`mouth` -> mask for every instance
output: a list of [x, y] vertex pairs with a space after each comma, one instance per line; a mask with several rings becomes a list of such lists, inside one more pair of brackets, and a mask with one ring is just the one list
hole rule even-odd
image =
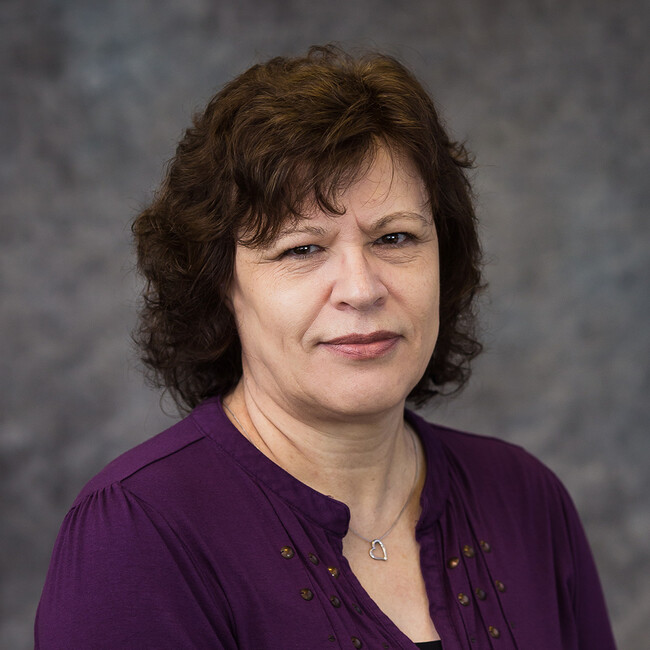
[[382, 330], [367, 334], [354, 333], [329, 340], [322, 343], [329, 350], [339, 355], [355, 359], [372, 359], [381, 357], [389, 353], [397, 344], [402, 336], [395, 332]]

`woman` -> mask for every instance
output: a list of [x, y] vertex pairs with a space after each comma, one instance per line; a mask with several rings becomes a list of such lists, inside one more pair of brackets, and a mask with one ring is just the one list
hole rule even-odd
[[431, 100], [411, 74], [392, 58], [375, 54], [355, 59], [331, 47], [313, 48], [305, 58], [275, 59], [246, 71], [215, 96], [182, 139], [159, 194], [134, 223], [140, 268], [147, 281], [139, 339], [147, 366], [190, 415], [165, 432], [117, 459], [86, 486], [63, 523], [37, 616], [36, 639], [39, 648], [415, 648], [522, 648], [614, 648], [597, 574], [578, 517], [563, 487], [548, 470], [516, 446], [431, 425], [404, 408], [461, 386], [480, 347], [473, 334], [473, 303], [480, 286], [480, 253], [466, 169], [470, 166], [466, 152], [444, 133]]

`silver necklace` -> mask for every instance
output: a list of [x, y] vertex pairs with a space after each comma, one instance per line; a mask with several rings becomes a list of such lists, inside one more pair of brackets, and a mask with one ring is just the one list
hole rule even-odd
[[222, 406], [225, 408], [235, 421], [239, 427], [246, 438], [257, 448], [252, 441], [250, 436], [242, 424], [232, 410], [228, 406], [225, 402], [222, 401]]
[[[349, 530], [358, 537], [370, 544], [369, 555], [373, 560], [386, 561], [388, 560], [386, 548], [382, 540], [390, 534], [397, 524], [411, 500], [416, 488], [419, 471], [419, 465], [417, 451], [414, 438], [411, 437], [415, 459], [415, 473], [412, 487], [404, 504], [393, 523], [384, 534], [374, 539], [368, 539], [349, 526]], [[376, 555], [375, 552], [380, 553]]]
[[[358, 537], [370, 544], [369, 555], [373, 560], [384, 561], [388, 560], [386, 548], [382, 540], [386, 538], [394, 529], [407, 507], [415, 491], [419, 472], [419, 465], [417, 451], [414, 438], [411, 435], [415, 460], [415, 473], [412, 487], [406, 501], [395, 519], [387, 531], [382, 535], [374, 539], [368, 539], [349, 526], [349, 530]], [[225, 402], [221, 402], [223, 406], [233, 418], [248, 440], [252, 442], [249, 434], [232, 410], [228, 406]], [[381, 551], [381, 555], [376, 555], [375, 552]]]

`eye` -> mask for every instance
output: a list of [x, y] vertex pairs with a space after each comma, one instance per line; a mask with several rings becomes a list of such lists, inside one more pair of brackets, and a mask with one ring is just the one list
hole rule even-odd
[[313, 245], [302, 245], [289, 249], [282, 254], [282, 257], [306, 257], [311, 255], [319, 251], [320, 247]]
[[401, 232], [397, 233], [390, 233], [383, 236], [377, 240], [377, 244], [378, 243], [390, 246], [398, 246], [414, 238], [413, 236], [407, 233]]

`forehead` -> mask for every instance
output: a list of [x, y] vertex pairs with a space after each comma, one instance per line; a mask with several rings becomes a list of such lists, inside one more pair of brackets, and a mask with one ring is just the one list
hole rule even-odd
[[335, 198], [337, 209], [334, 213], [318, 205], [318, 201], [312, 201], [304, 206], [299, 215], [283, 223], [277, 236], [281, 236], [296, 231], [308, 231], [317, 227], [311, 223], [325, 219], [336, 219], [343, 215], [350, 215], [370, 218], [374, 221], [382, 221], [399, 216], [424, 216], [430, 218], [429, 200], [426, 188], [415, 166], [408, 158], [392, 154], [384, 148], [380, 148], [370, 163], [357, 173], [352, 181], [336, 192]]
[[370, 165], [361, 173], [357, 175], [353, 182], [340, 192], [340, 200], [351, 204], [375, 206], [389, 204], [397, 202], [409, 202], [419, 204], [426, 202], [426, 193], [424, 184], [413, 162], [408, 158], [381, 147], [377, 151]]

